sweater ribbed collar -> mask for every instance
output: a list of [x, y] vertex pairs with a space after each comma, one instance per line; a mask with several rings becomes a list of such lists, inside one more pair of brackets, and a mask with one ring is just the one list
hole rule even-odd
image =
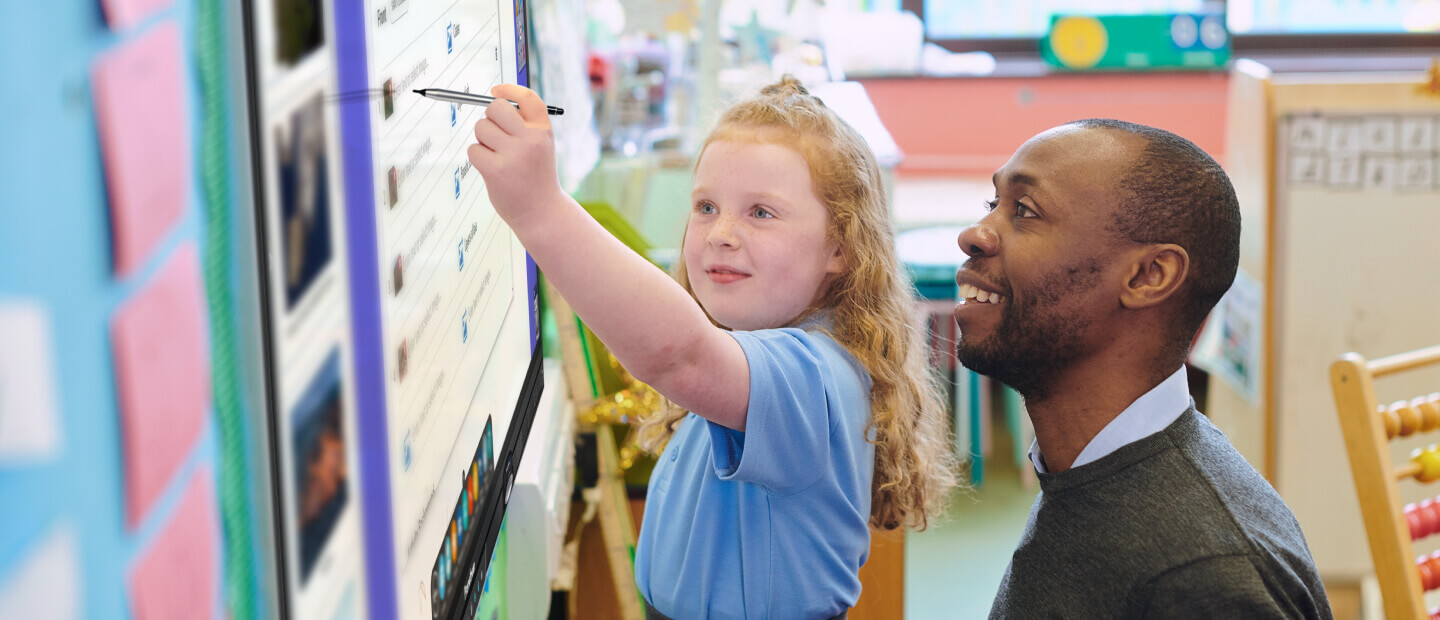
[[1049, 494], [1064, 493], [1107, 478], [1160, 452], [1172, 448], [1199, 431], [1199, 414], [1192, 405], [1177, 420], [1161, 431], [1121, 447], [1110, 454], [1090, 463], [1058, 473], [1036, 473], [1042, 492]]

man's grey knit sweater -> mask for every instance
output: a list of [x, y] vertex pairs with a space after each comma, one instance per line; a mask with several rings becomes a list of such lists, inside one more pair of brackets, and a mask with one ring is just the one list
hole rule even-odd
[[1330, 607], [1299, 524], [1273, 488], [1236, 452], [1223, 434], [1192, 408], [1163, 431], [1129, 444], [1094, 462], [1062, 472], [1038, 474], [1042, 489], [992, 607], [991, 618], [1332, 618]]

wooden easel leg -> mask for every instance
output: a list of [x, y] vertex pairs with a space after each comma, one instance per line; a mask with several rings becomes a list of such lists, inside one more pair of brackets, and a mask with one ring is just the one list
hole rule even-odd
[[634, 570], [634, 560], [636, 537], [629, 509], [624, 482], [619, 466], [619, 453], [612, 429], [603, 425], [596, 429], [599, 474], [596, 490], [599, 494], [599, 518], [621, 616], [627, 620], [644, 620], [643, 604], [635, 581]]

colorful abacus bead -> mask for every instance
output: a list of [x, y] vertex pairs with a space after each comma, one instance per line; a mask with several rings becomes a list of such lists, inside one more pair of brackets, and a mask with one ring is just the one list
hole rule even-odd
[[1440, 429], [1440, 391], [1424, 396], [1420, 396], [1407, 401], [1395, 401], [1388, 405], [1377, 407], [1380, 418], [1388, 439], [1408, 436], [1418, 432], [1427, 432]]
[[1411, 461], [1420, 466], [1421, 471], [1414, 477], [1421, 482], [1431, 482], [1440, 479], [1440, 446], [1432, 444], [1424, 449], [1417, 449], [1411, 453]]
[[1425, 591], [1434, 590], [1440, 587], [1440, 550], [1437, 550], [1425, 556], [1425, 560], [1429, 567], [1432, 575], [1432, 581], [1430, 587]]
[[1440, 532], [1440, 505], [1434, 498], [1422, 500], [1418, 505], [1418, 509], [1421, 511], [1420, 520], [1423, 531], [1422, 538]]
[[1440, 428], [1440, 391], [1426, 396], [1417, 397], [1410, 401], [1410, 406], [1418, 412], [1422, 420], [1421, 426], [1427, 430], [1431, 429]]
[[1440, 586], [1440, 550], [1427, 556], [1421, 556], [1417, 557], [1415, 562], [1422, 586], [1422, 590], [1427, 591], [1433, 590]]
[[1399, 433], [1400, 425], [1398, 417], [1395, 413], [1382, 406], [1377, 409], [1380, 416], [1386, 433], [1387, 440], [1392, 440], [1396, 438]]
[[1421, 415], [1410, 406], [1408, 401], [1395, 401], [1389, 405], [1388, 409], [1395, 414], [1399, 422], [1399, 435], [1402, 437], [1408, 436], [1424, 429], [1421, 428]]
[[1429, 567], [1432, 578], [1430, 585], [1425, 591], [1434, 590], [1440, 587], [1440, 550], [1437, 550], [1423, 557], [1425, 562]]
[[1437, 503], [1436, 498], [1429, 498], [1416, 503], [1409, 504], [1404, 507], [1403, 512], [1412, 540], [1417, 541], [1440, 531], [1440, 503]]

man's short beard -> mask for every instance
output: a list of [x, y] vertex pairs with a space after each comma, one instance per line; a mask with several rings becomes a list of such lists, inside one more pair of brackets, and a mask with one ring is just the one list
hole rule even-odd
[[1031, 402], [1048, 400], [1060, 374], [1084, 354], [1083, 336], [1092, 321], [1076, 308], [1062, 308], [1064, 301], [1074, 303], [1073, 294], [1095, 285], [1099, 270], [1092, 259], [1078, 268], [1062, 269], [1044, 280], [1038, 290], [1017, 304], [1012, 295], [993, 334], [981, 341], [966, 338], [962, 332], [956, 343], [956, 359], [967, 368], [1011, 387]]

